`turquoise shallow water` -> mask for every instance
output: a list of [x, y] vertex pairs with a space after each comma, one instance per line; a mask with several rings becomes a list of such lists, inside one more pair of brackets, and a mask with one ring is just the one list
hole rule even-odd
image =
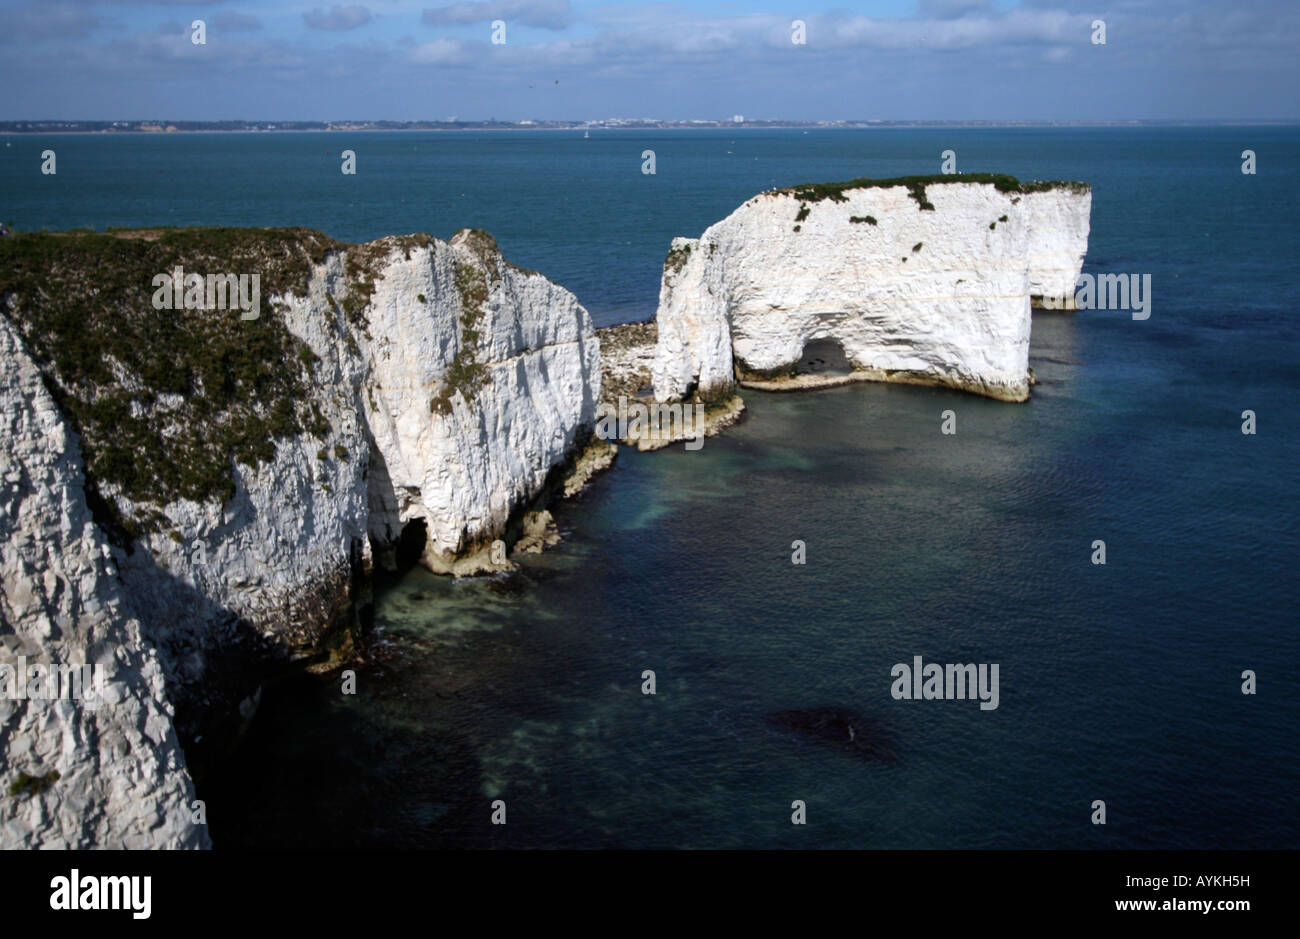
[[[275, 775], [259, 781], [254, 843], [316, 837], [301, 757], [329, 753], [346, 795], [334, 811], [351, 822], [328, 833], [360, 844], [672, 847], [1128, 847], [1294, 845], [1294, 705], [1280, 688], [1255, 699], [1239, 695], [1237, 672], [1255, 662], [1269, 675], [1295, 662], [1288, 612], [1258, 603], [1271, 575], [1246, 570], [1247, 540], [1294, 538], [1290, 521], [1249, 508], [1251, 535], [1205, 519], [1200, 495], [1134, 483], [1133, 464], [1157, 456], [1140, 440], [1126, 452], [1108, 444], [1084, 398], [1086, 365], [1053, 365], [1060, 380], [1019, 409], [941, 391], [864, 385], [793, 398], [752, 394], [748, 421], [696, 453], [622, 454], [619, 468], [561, 514], [567, 543], [530, 567], [518, 594], [499, 583], [449, 582], [417, 570], [380, 603], [382, 627], [406, 658], [361, 675], [367, 692], [353, 701], [306, 681], [285, 693], [242, 764]], [[972, 702], [893, 701], [889, 667], [916, 654], [933, 661], [1000, 662], [1000, 707], [984, 713]], [[900, 750], [893, 765], [862, 762], [766, 724], [770, 711], [819, 706], [847, 707], [884, 726]], [[1076, 352], [1073, 319], [1040, 326], [1041, 346], [1062, 361]], [[379, 820], [357, 826], [346, 800], [373, 805], [367, 786], [388, 784]], [[1092, 535], [1107, 537], [1111, 560], [1103, 569], [1087, 563]], [[788, 824], [789, 804], [804, 799], [815, 822], [804, 830]], [[487, 803], [507, 799], [508, 829], [486, 826]], [[1094, 798], [1105, 798], [1112, 814], [1105, 830], [1086, 823]], [[938, 413], [950, 406], [960, 415], [956, 438], [938, 434]], [[641, 669], [656, 670], [659, 694], [640, 695]], [[808, 565], [790, 564], [792, 539], [808, 541]], [[1116, 491], [1130, 493], [1134, 512], [1106, 505]]]
[[[786, 397], [748, 392], [748, 419], [695, 452], [621, 453], [617, 467], [557, 514], [567, 540], [510, 581], [450, 581], [416, 570], [379, 600], [380, 661], [360, 672], [356, 698], [306, 677], [272, 689], [237, 759], [203, 784], [216, 845], [672, 847], [1299, 847], [1297, 703], [1295, 445], [1298, 333], [1291, 288], [1297, 277], [1300, 135], [1296, 128], [1138, 129], [607, 134], [368, 135], [347, 142], [325, 135], [9, 139], [0, 164], [7, 217], [22, 227], [124, 224], [308, 224], [349, 240], [417, 229], [445, 236], [464, 224], [493, 230], [512, 259], [570, 286], [603, 324], [651, 314], [670, 236], [697, 233], [759, 189], [809, 180], [934, 171], [941, 149], [957, 149], [959, 168], [1091, 181], [1095, 192], [1088, 271], [1152, 273], [1155, 303], [1146, 323], [1119, 312], [1035, 315], [1031, 364], [1042, 381], [1028, 405], [1008, 405], [937, 389], [865, 385]], [[889, 668], [917, 654], [932, 662], [1000, 662], [1000, 707], [891, 699]], [[864, 762], [763, 721], [773, 711], [818, 707], [851, 708], [891, 736], [896, 762]], [[56, 185], [23, 169], [53, 139], [60, 155]], [[346, 182], [323, 155], [356, 146], [362, 174]], [[509, 825], [487, 825], [493, 798], [507, 800]], [[1259, 153], [1260, 176], [1240, 175], [1240, 151]], [[639, 152], [657, 149], [659, 174], [641, 177]], [[1244, 668], [1259, 672], [1259, 695], [1239, 694]], [[1109, 825], [1088, 824], [1093, 799], [1107, 801]], [[940, 411], [957, 411], [958, 435], [939, 434]], [[807, 801], [809, 825], [789, 824], [793, 799]], [[1093, 539], [1107, 540], [1108, 565], [1089, 564]], [[1241, 435], [1240, 412], [1257, 411], [1260, 433]], [[644, 668], [656, 670], [658, 695], [639, 693]], [[792, 540], [807, 541], [808, 564], [790, 564]]]

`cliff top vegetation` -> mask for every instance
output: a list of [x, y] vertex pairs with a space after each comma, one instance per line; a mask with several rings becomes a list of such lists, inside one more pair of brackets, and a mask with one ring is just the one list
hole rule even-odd
[[[146, 531], [160, 530], [166, 523], [158, 509], [179, 497], [201, 502], [233, 495], [235, 462], [255, 467], [274, 458], [276, 441], [306, 433], [322, 439], [330, 432], [315, 395], [316, 354], [287, 328], [275, 298], [307, 295], [312, 267], [341, 252], [348, 287], [341, 312], [353, 328], [365, 331], [364, 313], [382, 262], [393, 251], [433, 245], [429, 235], [409, 235], [354, 246], [306, 228], [144, 228], [27, 233], [0, 239], [0, 313], [8, 319], [43, 372], [45, 384], [80, 437], [87, 476], [87, 497], [97, 518], [115, 541], [126, 544]], [[256, 318], [243, 319], [239, 308], [155, 309], [156, 277], [179, 267], [188, 275], [259, 275], [260, 311]], [[123, 496], [133, 505], [124, 508], [116, 497]]]

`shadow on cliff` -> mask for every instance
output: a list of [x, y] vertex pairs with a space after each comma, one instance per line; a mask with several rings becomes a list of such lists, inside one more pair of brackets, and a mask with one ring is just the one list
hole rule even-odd
[[[354, 654], [356, 641], [368, 630], [373, 618], [369, 580], [362, 563], [360, 545], [354, 540], [347, 571], [340, 571], [335, 583], [320, 585], [320, 595], [342, 589], [347, 602], [330, 604], [329, 615], [316, 616], [312, 629], [266, 636], [249, 621], [161, 565], [138, 544], [119, 568], [118, 578], [141, 625], [143, 638], [157, 650], [163, 666], [167, 697], [175, 712], [173, 722], [195, 784], [233, 753], [256, 713], [265, 688], [314, 666], [324, 668]], [[314, 606], [318, 596], [299, 598], [299, 608]]]

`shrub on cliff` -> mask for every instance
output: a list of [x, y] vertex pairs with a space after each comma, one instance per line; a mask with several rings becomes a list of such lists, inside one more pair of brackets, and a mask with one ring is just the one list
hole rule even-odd
[[340, 245], [318, 232], [305, 229], [234, 229], [212, 228], [69, 233], [22, 233], [0, 241], [0, 306], [44, 372], [44, 380], [80, 437], [86, 465], [88, 498], [100, 521], [120, 541], [160, 527], [163, 518], [147, 509], [123, 518], [113, 495], [119, 492], [135, 503], [161, 505], [182, 497], [201, 502], [233, 494], [233, 460], [253, 466], [275, 457], [275, 441], [306, 431], [322, 436], [329, 428], [311, 394], [315, 355], [272, 314], [244, 321], [237, 310], [159, 310], [152, 308], [153, 276], [181, 266], [189, 273], [257, 272], [264, 298], [286, 293], [305, 295], [311, 267]]

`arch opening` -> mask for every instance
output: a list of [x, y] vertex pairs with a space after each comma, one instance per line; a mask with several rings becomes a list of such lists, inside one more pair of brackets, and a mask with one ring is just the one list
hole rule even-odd
[[404, 572], [411, 569], [423, 556], [428, 537], [427, 525], [425, 518], [412, 518], [403, 527], [395, 551], [398, 572]]
[[834, 377], [851, 375], [854, 371], [854, 367], [848, 359], [841, 343], [834, 339], [816, 339], [806, 343], [801, 357], [795, 367], [795, 374], [809, 374]]

